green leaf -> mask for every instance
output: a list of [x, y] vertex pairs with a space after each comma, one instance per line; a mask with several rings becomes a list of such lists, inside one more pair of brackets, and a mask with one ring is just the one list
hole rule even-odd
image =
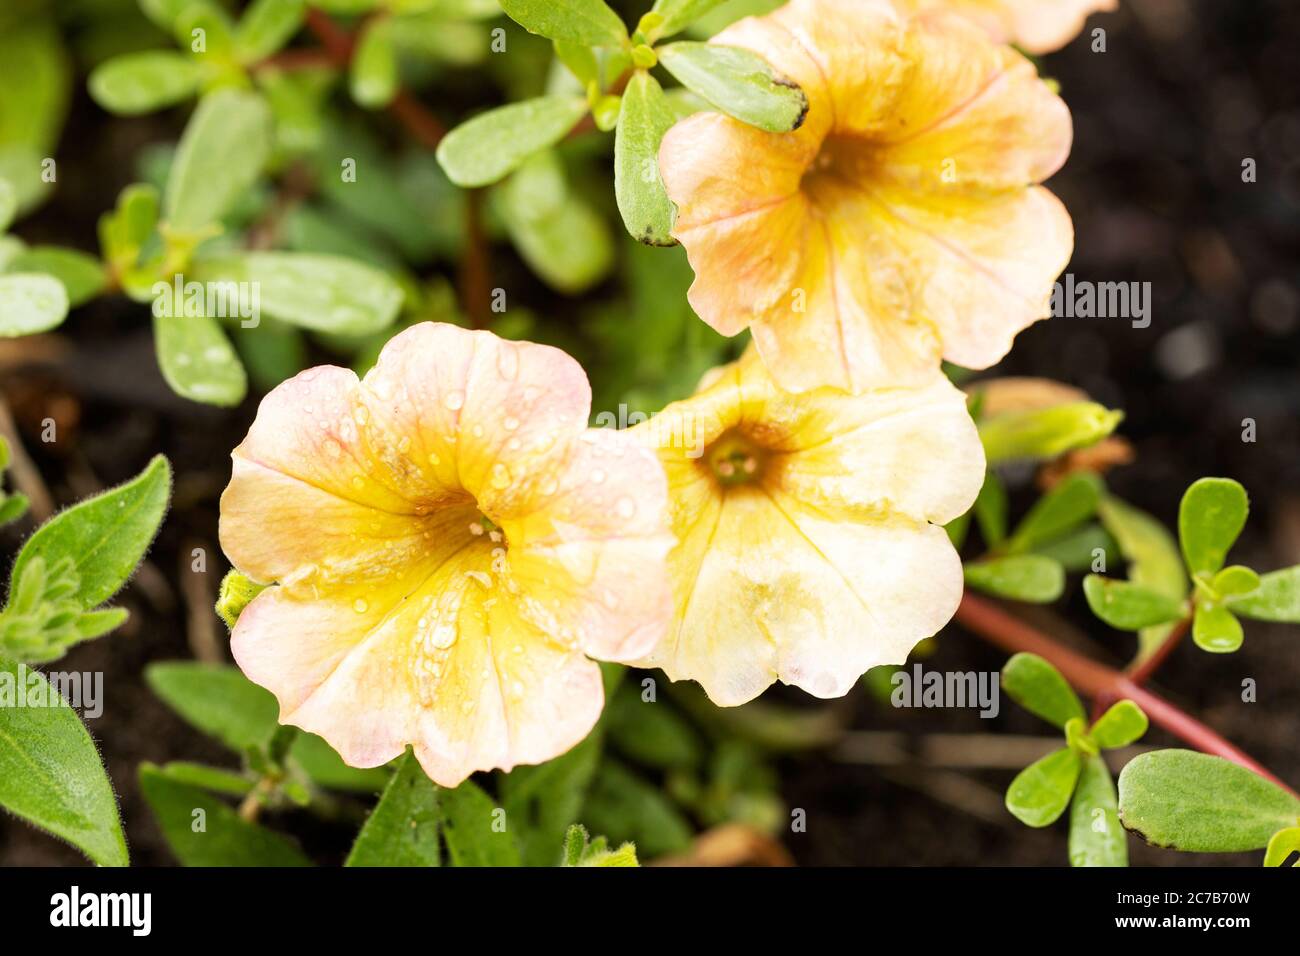
[[983, 484], [972, 509], [985, 543], [990, 548], [995, 548], [1002, 544], [1007, 534], [1009, 505], [1006, 488], [1000, 477], [994, 471], [987, 471]]
[[452, 182], [464, 188], [485, 186], [498, 181], [515, 169], [528, 157], [553, 145], [564, 137], [587, 114], [588, 106], [584, 98], [557, 95], [531, 99], [501, 107], [479, 115], [450, 131], [439, 144], [436, 153], [438, 161]]
[[456, 788], [440, 790], [444, 838], [446, 842], [451, 864], [458, 867], [469, 866], [520, 866], [521, 862], [515, 839], [508, 831], [511, 825], [508, 815], [504, 815], [483, 790], [467, 779]]
[[234, 667], [183, 661], [150, 664], [145, 671], [145, 679], [152, 691], [195, 728], [219, 740], [231, 749], [239, 752], [266, 744], [277, 730], [279, 709], [274, 695], [250, 681]]
[[627, 32], [621, 18], [601, 0], [499, 0], [505, 13], [531, 33], [552, 39], [580, 43], [592, 46], [619, 46], [627, 41]]
[[197, 260], [191, 271], [191, 277], [205, 283], [231, 282], [244, 283], [257, 291], [257, 303], [268, 316], [286, 323], [319, 332], [352, 335], [365, 335], [387, 328], [395, 321], [404, 299], [402, 287], [383, 270], [343, 257], [310, 253], [272, 252], [249, 252], [231, 256]]
[[91, 71], [88, 81], [89, 93], [97, 104], [112, 113], [123, 116], [141, 115], [184, 101], [195, 94], [202, 80], [203, 69], [195, 59], [175, 51], [152, 50], [118, 56], [104, 62]]
[[158, 768], [163, 775], [174, 781], [229, 796], [244, 797], [255, 788], [255, 781], [248, 776], [224, 769], [191, 762], [178, 761], [169, 763]]
[[215, 609], [229, 630], [233, 630], [241, 613], [267, 586], [256, 583], [238, 571], [232, 569], [224, 577], [221, 583]]
[[306, 5], [303, 0], [254, 0], [244, 13], [237, 26], [235, 37], [235, 48], [241, 62], [250, 63], [267, 58], [285, 46], [303, 24]]
[[1109, 770], [1101, 757], [1093, 755], [1084, 759], [1071, 806], [1069, 837], [1069, 858], [1072, 867], [1127, 867], [1128, 861], [1126, 833], [1119, 820], [1116, 789]]
[[[1123, 556], [1129, 563], [1129, 580], [1178, 601], [1186, 599], [1190, 586], [1177, 541], [1156, 518], [1111, 495], [1105, 495], [1099, 505], [1097, 514], [1105, 527], [1115, 539]], [[1173, 629], [1173, 623], [1140, 629], [1138, 661], [1143, 659], [1161, 645]]]
[[1192, 635], [1196, 644], [1204, 650], [1213, 653], [1232, 653], [1240, 648], [1244, 639], [1243, 629], [1239, 621], [1226, 606], [1198, 604], [1195, 610], [1192, 628]]
[[607, 276], [615, 261], [614, 246], [605, 219], [580, 198], [569, 191], [562, 166], [552, 151], [545, 151], [530, 158], [494, 193], [495, 205], [517, 250], [531, 269], [551, 287], [570, 295], [584, 292]]
[[1049, 603], [1058, 599], [1064, 590], [1065, 576], [1063, 567], [1055, 560], [1039, 555], [1013, 555], [1005, 557], [986, 559], [964, 565], [965, 582], [973, 588], [999, 597], [1034, 603]]
[[1152, 845], [1191, 852], [1241, 852], [1265, 847], [1275, 832], [1300, 824], [1300, 800], [1275, 784], [1238, 765], [1219, 757], [1176, 749], [1144, 753], [1128, 763], [1119, 778], [1120, 816], [1124, 826]]
[[650, 35], [655, 40], [678, 33], [722, 4], [725, 0], [657, 0], [651, 12], [663, 19], [653, 29]]
[[0, 804], [20, 817], [74, 845], [101, 866], [128, 866], [128, 855], [113, 789], [92, 739], [73, 710], [39, 672], [0, 657]]
[[350, 65], [349, 79], [351, 95], [358, 104], [369, 109], [379, 109], [391, 102], [398, 92], [399, 84], [398, 60], [391, 19], [380, 19], [367, 24], [363, 29]]
[[[1267, 867], [1281, 867], [1290, 856], [1300, 850], [1300, 827], [1291, 827], [1277, 832], [1269, 841], [1263, 865]], [[1296, 862], [1292, 867], [1300, 867], [1300, 861]]]
[[1247, 595], [1255, 590], [1260, 586], [1261, 578], [1255, 571], [1247, 567], [1239, 565], [1235, 565], [1223, 569], [1216, 574], [1211, 581], [1211, 588], [1220, 595], [1226, 597]]
[[439, 839], [439, 788], [428, 778], [409, 748], [384, 791], [378, 803], [362, 828], [345, 863], [349, 867], [391, 866], [396, 867], [424, 867], [439, 866], [441, 862]]
[[1038, 460], [1055, 458], [1072, 450], [1092, 445], [1111, 434], [1123, 418], [1123, 413], [1092, 402], [1075, 402], [1039, 409], [1007, 412], [979, 422], [979, 431], [989, 466], [1005, 461], [1023, 459]]
[[807, 96], [793, 81], [776, 73], [762, 57], [741, 48], [687, 41], [667, 45], [656, 51], [664, 68], [683, 85], [721, 111], [751, 125], [772, 133], [786, 133], [802, 125], [808, 109]]
[[510, 829], [519, 845], [523, 864], [529, 866], [552, 866], [559, 855], [564, 836], [569, 826], [578, 821], [583, 802], [601, 755], [601, 732], [597, 730], [568, 752], [543, 764], [518, 767], [501, 777], [501, 798]]
[[1084, 593], [1090, 608], [1097, 617], [1116, 629], [1133, 631], [1154, 625], [1177, 620], [1185, 616], [1183, 604], [1146, 587], [1125, 581], [1109, 579], [1096, 575], [1088, 575], [1083, 582]]
[[659, 701], [645, 702], [636, 686], [626, 685], [607, 706], [603, 719], [610, 740], [617, 749], [641, 764], [665, 770], [690, 769], [701, 765], [704, 758], [704, 748], [697, 733], [686, 719], [669, 704]]
[[1014, 553], [1032, 550], [1063, 535], [1076, 528], [1095, 514], [1103, 488], [1101, 480], [1090, 472], [1069, 476], [1036, 502], [1013, 534], [1006, 549]]
[[0, 276], [0, 337], [17, 337], [47, 331], [61, 324], [66, 317], [69, 307], [67, 292], [59, 280], [48, 275], [17, 273]]
[[178, 395], [197, 402], [220, 406], [232, 406], [241, 403], [247, 391], [247, 375], [227, 337], [215, 319], [201, 315], [154, 313], [153, 320], [155, 347], [160, 368], [167, 383]]
[[1108, 566], [1111, 559], [1119, 556], [1118, 547], [1113, 539], [1100, 524], [1089, 523], [1050, 542], [1036, 546], [1033, 550], [1035, 554], [1050, 558], [1061, 564], [1066, 571], [1072, 573], [1103, 570]]
[[179, 861], [186, 866], [227, 867], [295, 867], [313, 865], [287, 837], [259, 825], [244, 821], [229, 805], [205, 790], [173, 779], [153, 764], [143, 763], [139, 772], [141, 791], [149, 804], [169, 845]]
[[1026, 709], [1062, 730], [1073, 719], [1084, 719], [1085, 713], [1082, 703], [1060, 672], [1046, 660], [1036, 655], [1022, 652], [1015, 655], [1004, 665], [1001, 678], [1003, 687], [1010, 697]]
[[271, 110], [261, 96], [240, 89], [222, 88], [205, 95], [200, 101], [182, 136], [172, 164], [164, 195], [164, 215], [170, 228], [181, 234], [200, 234], [220, 220], [257, 179], [270, 156], [273, 139]]
[[564, 41], [555, 41], [554, 45], [556, 56], [580, 82], [584, 88], [593, 83], [600, 83], [600, 66], [595, 53], [590, 47], [584, 44]]
[[1187, 567], [1194, 573], [1215, 573], [1222, 567], [1227, 553], [1235, 542], [1245, 524], [1248, 513], [1248, 499], [1244, 488], [1234, 480], [1218, 478], [1203, 478], [1193, 483], [1184, 495], [1179, 510], [1179, 536]]
[[156, 534], [166, 511], [171, 489], [171, 469], [166, 459], [159, 454], [136, 478], [67, 509], [43, 525], [28, 540], [20, 552], [11, 572], [11, 581], [18, 581], [26, 564], [39, 556], [51, 568], [64, 559], [71, 560], [79, 585], [68, 597], [88, 610], [110, 599], [123, 586], [139, 564]]
[[366, 768], [354, 768], [344, 763], [342, 759], [325, 740], [316, 735], [304, 731], [297, 734], [290, 749], [290, 756], [315, 784], [325, 788], [357, 793], [372, 794], [382, 792], [392, 775], [386, 767]]
[[583, 820], [595, 830], [608, 834], [611, 839], [634, 842], [640, 854], [648, 859], [667, 854], [682, 852], [689, 847], [693, 832], [691, 824], [660, 786], [653, 785], [632, 772], [617, 760], [607, 759], [601, 765], [592, 786], [587, 803], [582, 812]]
[[1089, 733], [1097, 745], [1105, 749], [1113, 749], [1128, 746], [1143, 736], [1149, 727], [1148, 718], [1138, 705], [1129, 700], [1121, 700], [1109, 708], [1092, 726]]
[[6, 268], [6, 272], [39, 273], [51, 275], [63, 284], [70, 308], [75, 308], [98, 295], [105, 287], [107, 280], [106, 272], [98, 259], [78, 250], [53, 246], [33, 246], [19, 253], [11, 259]]
[[1228, 597], [1227, 604], [1235, 614], [1258, 620], [1279, 622], [1300, 623], [1300, 565], [1268, 573], [1261, 577], [1259, 587], [1249, 594]]
[[1012, 782], [1006, 794], [1005, 802], [1008, 810], [1019, 820], [1029, 826], [1037, 828], [1045, 827], [1056, 821], [1069, 805], [1081, 767], [1081, 756], [1067, 747], [1047, 755], [1023, 770]]
[[659, 172], [658, 153], [663, 135], [677, 121], [658, 82], [646, 72], [637, 70], [625, 89], [615, 141], [615, 188], [617, 204], [628, 232], [639, 241], [651, 245], [665, 246], [676, 244], [671, 232], [676, 211], [667, 194]]

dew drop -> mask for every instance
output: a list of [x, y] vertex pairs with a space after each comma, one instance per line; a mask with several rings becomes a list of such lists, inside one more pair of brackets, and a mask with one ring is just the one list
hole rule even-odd
[[463, 392], [457, 391], [452, 391], [447, 393], [444, 399], [444, 404], [449, 410], [458, 411], [463, 407], [465, 398]]

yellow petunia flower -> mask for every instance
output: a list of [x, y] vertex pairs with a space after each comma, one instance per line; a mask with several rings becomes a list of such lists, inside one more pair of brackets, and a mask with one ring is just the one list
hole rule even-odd
[[1095, 12], [1112, 11], [1118, 9], [1118, 0], [895, 0], [901, 7], [915, 10], [946, 8], [962, 15], [980, 26], [995, 42], [1015, 44], [1032, 53], [1039, 54], [1058, 50], [1080, 33], [1088, 16]]
[[749, 701], [778, 679], [820, 697], [843, 696], [865, 670], [880, 664], [903, 663], [914, 644], [938, 631], [953, 615], [963, 590], [962, 567], [942, 525], [968, 510], [984, 480], [984, 455], [963, 395], [939, 374], [928, 385], [882, 389], [854, 396], [828, 388], [794, 396], [779, 389], [751, 348], [739, 362], [714, 371], [694, 397], [675, 404], [631, 432], [658, 453], [668, 475], [673, 530], [680, 541], [670, 557], [677, 613], [663, 642], [640, 664], [661, 667], [670, 678], [698, 680], [715, 703], [729, 707]]
[[1005, 355], [1018, 331], [1048, 314], [1053, 282], [1069, 261], [1073, 246], [1072, 221], [1059, 200], [1036, 184], [1057, 170], [1068, 155], [1072, 134], [1069, 111], [1021, 54], [991, 42], [971, 23], [941, 10], [905, 17], [887, 0], [794, 0], [766, 17], [744, 19], [716, 36], [715, 42], [751, 49], [802, 86], [811, 104], [804, 124], [795, 133], [771, 134], [717, 113], [697, 113], [674, 126], [664, 138], [659, 156], [662, 179], [679, 212], [673, 234], [684, 244], [696, 273], [689, 300], [703, 319], [726, 336], [751, 327], [758, 350], [781, 386], [795, 392], [827, 385], [850, 391], [927, 380], [943, 357], [966, 367], [985, 368]]
[[394, 337], [364, 380], [338, 367], [312, 368], [266, 396], [245, 441], [233, 453], [233, 476], [221, 500], [221, 545], [238, 570], [258, 581], [276, 582], [243, 610], [232, 636], [232, 651], [244, 673], [278, 697], [282, 720], [323, 736], [354, 767], [371, 767], [392, 760], [410, 743], [425, 772], [440, 785], [454, 786], [475, 770], [542, 762], [564, 752], [587, 736], [604, 704], [598, 660], [633, 661], [648, 652], [663, 634], [672, 605], [664, 558], [673, 543], [667, 529], [665, 477], [657, 459], [627, 434], [588, 427], [590, 388], [580, 365], [557, 349], [426, 322]]

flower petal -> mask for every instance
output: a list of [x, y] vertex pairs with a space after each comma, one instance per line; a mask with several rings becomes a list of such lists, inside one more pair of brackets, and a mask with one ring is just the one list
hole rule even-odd
[[569, 466], [542, 506], [520, 521], [508, 521], [502, 526], [510, 545], [508, 556], [510, 583], [522, 596], [519, 613], [545, 632], [571, 638], [584, 651], [602, 660], [627, 661], [640, 658], [662, 638], [672, 611], [671, 587], [664, 560], [675, 542], [667, 527], [667, 483], [659, 460], [627, 433], [591, 428], [575, 445]]
[[977, 28], [951, 15], [939, 12], [914, 18], [906, 35], [905, 49], [913, 67], [897, 92], [890, 119], [876, 130], [870, 153], [871, 173], [903, 187], [944, 195], [958, 190], [978, 191], [1021, 187], [1046, 180], [1064, 164], [1072, 143], [1072, 121], [1067, 105], [1040, 78], [1034, 64], [1009, 47], [991, 44]]

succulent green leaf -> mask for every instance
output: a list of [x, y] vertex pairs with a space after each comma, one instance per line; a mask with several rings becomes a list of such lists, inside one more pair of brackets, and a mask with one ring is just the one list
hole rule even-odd
[[1295, 623], [1300, 623], [1300, 565], [1268, 573], [1261, 577], [1259, 587], [1251, 593], [1228, 598], [1227, 604], [1235, 614], [1258, 620]]
[[1012, 535], [1007, 545], [1007, 550], [1018, 553], [1032, 550], [1060, 537], [1076, 528], [1095, 514], [1103, 489], [1101, 480], [1092, 473], [1081, 473], [1069, 476], [1036, 502]]
[[164, 193], [164, 216], [173, 231], [183, 234], [202, 233], [218, 222], [257, 179], [270, 156], [273, 140], [271, 111], [264, 99], [255, 93], [233, 88], [222, 88], [207, 94], [200, 100], [180, 140]]
[[1240, 484], [1230, 479], [1216, 478], [1203, 478], [1193, 483], [1184, 494], [1179, 510], [1179, 532], [1182, 549], [1188, 569], [1194, 573], [1213, 573], [1222, 568], [1227, 554], [1245, 525], [1249, 508], [1246, 492]]
[[[149, 804], [172, 851], [183, 865], [199, 867], [287, 867], [310, 866], [311, 862], [287, 837], [241, 818], [232, 807], [208, 791], [173, 778], [152, 763], [141, 764], [139, 775], [141, 791]], [[202, 828], [195, 825], [200, 819]]]
[[[1147, 513], [1128, 504], [1112, 495], [1105, 495], [1098, 508], [1098, 515], [1104, 526], [1115, 539], [1123, 556], [1129, 563], [1129, 580], [1178, 601], [1187, 598], [1190, 585], [1177, 542], [1161, 523]], [[1174, 624], [1162, 624], [1139, 629], [1139, 661], [1155, 651], [1171, 633]]]
[[1128, 746], [1143, 736], [1149, 727], [1148, 718], [1138, 705], [1129, 700], [1121, 700], [1110, 707], [1091, 727], [1089, 734], [1098, 745], [1106, 750]]
[[[1264, 863], [1264, 867], [1281, 867], [1292, 854], [1300, 851], [1300, 827], [1291, 827], [1279, 831], [1271, 838], [1267, 847]], [[1300, 867], [1300, 861], [1296, 861], [1292, 867]]]
[[990, 548], [996, 548], [1004, 542], [1008, 527], [1009, 502], [1005, 485], [996, 472], [991, 470], [986, 473], [985, 480], [972, 509], [985, 543]]
[[285, 46], [303, 24], [306, 8], [305, 0], [253, 0], [246, 10], [238, 23], [235, 35], [235, 49], [241, 62], [252, 63], [267, 58]]
[[606, 220], [579, 196], [570, 192], [563, 168], [553, 151], [546, 150], [528, 159], [493, 194], [495, 205], [514, 245], [530, 268], [551, 287], [566, 294], [574, 295], [587, 290], [607, 276], [615, 261], [615, 249]]
[[360, 831], [345, 863], [349, 867], [428, 867], [441, 865], [439, 837], [439, 789], [427, 776], [409, 749], [398, 762], [397, 768], [375, 808]]
[[75, 308], [98, 295], [105, 287], [107, 280], [106, 272], [98, 259], [78, 250], [54, 246], [32, 246], [15, 255], [8, 263], [5, 272], [38, 273], [51, 275], [63, 284], [67, 296], [69, 308]]
[[1104, 578], [1098, 575], [1088, 575], [1083, 582], [1084, 593], [1090, 608], [1097, 617], [1116, 629], [1133, 631], [1158, 624], [1178, 620], [1186, 615], [1182, 602], [1175, 601], [1152, 589], [1130, 582]]
[[201, 315], [156, 313], [153, 317], [155, 347], [160, 368], [167, 383], [178, 395], [197, 402], [220, 406], [233, 406], [242, 401], [247, 391], [247, 376], [229, 340], [215, 319]]
[[1017, 819], [1029, 826], [1037, 828], [1045, 827], [1056, 821], [1069, 805], [1080, 773], [1082, 757], [1071, 748], [1062, 748], [1040, 759], [1019, 773], [1008, 789], [1005, 800], [1007, 808]]
[[645, 71], [636, 71], [625, 90], [615, 140], [615, 190], [617, 203], [627, 231], [637, 240], [650, 245], [666, 246], [676, 244], [671, 232], [675, 216], [675, 210], [661, 179], [658, 162], [658, 152], [663, 135], [677, 121], [658, 82]]
[[1240, 648], [1244, 639], [1243, 629], [1238, 619], [1226, 606], [1215, 604], [1198, 604], [1193, 618], [1192, 635], [1195, 642], [1202, 649], [1212, 653], [1232, 653]]
[[0, 338], [24, 336], [47, 331], [60, 325], [67, 316], [69, 305], [67, 291], [59, 280], [49, 275], [34, 273], [12, 273], [0, 276]]
[[1094, 755], [1083, 760], [1071, 807], [1069, 833], [1069, 859], [1072, 867], [1127, 867], [1128, 861], [1126, 833], [1119, 820], [1116, 788], [1108, 768], [1101, 757]]
[[726, 0], [656, 0], [651, 12], [658, 15], [661, 19], [651, 33], [653, 39], [663, 38], [680, 32], [721, 5]]
[[619, 16], [601, 0], [499, 0], [505, 13], [531, 33], [551, 39], [585, 44], [591, 46], [619, 46], [627, 41], [627, 30]]
[[1246, 595], [1252, 592], [1260, 586], [1261, 580], [1260, 576], [1250, 568], [1240, 565], [1234, 565], [1223, 569], [1213, 576], [1210, 587], [1218, 594], [1225, 597]]
[[1022, 652], [1009, 659], [1002, 669], [1002, 686], [1011, 698], [1031, 712], [1062, 730], [1070, 720], [1085, 718], [1085, 711], [1079, 698], [1059, 671], [1042, 657]]
[[1238, 765], [1220, 757], [1176, 749], [1141, 754], [1126, 765], [1119, 779], [1120, 816], [1124, 826], [1155, 846], [1194, 852], [1241, 852], [1265, 847], [1277, 831], [1300, 825], [1300, 799], [1275, 784]]
[[392, 101], [399, 89], [399, 73], [397, 52], [393, 30], [393, 21], [386, 19], [378, 19], [367, 25], [363, 30], [350, 65], [350, 89], [353, 99], [360, 105], [369, 109], [382, 108]]
[[481, 187], [498, 181], [517, 168], [530, 156], [553, 145], [569, 133], [588, 111], [587, 100], [577, 97], [557, 95], [531, 99], [501, 107], [479, 115], [450, 131], [439, 144], [436, 153], [438, 161], [452, 182], [464, 188]]
[[402, 287], [385, 271], [345, 257], [310, 253], [276, 252], [248, 252], [229, 256], [196, 260], [189, 277], [203, 283], [236, 282], [257, 290], [259, 310], [274, 319], [312, 331], [351, 335], [365, 335], [383, 330], [394, 323], [404, 299]]
[[1063, 591], [1065, 579], [1064, 569], [1057, 561], [1040, 555], [1030, 554], [985, 559], [964, 565], [964, 575], [966, 583], [977, 590], [1003, 598], [1034, 603], [1049, 603], [1059, 598]]
[[[75, 712], [41, 674], [17, 662], [0, 658], [0, 806], [77, 847], [96, 863], [103, 866], [128, 866], [128, 855], [113, 789], [92, 739]], [[41, 706], [17, 706], [17, 694], [30, 705], [40, 696]]]
[[92, 70], [88, 80], [89, 95], [104, 109], [121, 116], [133, 116], [148, 113], [186, 100], [197, 92], [203, 77], [203, 67], [193, 58], [175, 51], [152, 50], [126, 54], [109, 59]]
[[667, 45], [656, 51], [664, 68], [683, 85], [721, 111], [744, 122], [769, 132], [784, 133], [798, 128], [803, 122], [808, 109], [807, 95], [793, 81], [777, 73], [763, 58], [748, 50], [708, 43], [685, 41]]

